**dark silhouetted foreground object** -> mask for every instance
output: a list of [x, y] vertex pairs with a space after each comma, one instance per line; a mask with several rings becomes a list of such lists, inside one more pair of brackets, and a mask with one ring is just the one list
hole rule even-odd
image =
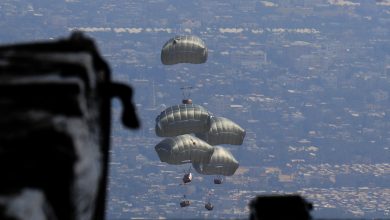
[[259, 196], [252, 200], [249, 205], [250, 213], [250, 220], [277, 220], [281, 219], [286, 220], [310, 220], [311, 218], [309, 211], [313, 208], [311, 203], [309, 203], [303, 198], [298, 195], [270, 195], [268, 196]]
[[116, 96], [123, 102], [122, 124], [130, 128], [137, 128], [139, 124], [132, 101], [132, 89], [125, 85], [111, 82], [109, 66], [100, 56], [92, 40], [76, 31], [70, 38], [56, 41], [19, 44], [0, 47], [0, 215], [0, 219], [18, 219], [99, 220], [104, 219], [109, 151], [109, 142], [111, 111], [111, 99]]

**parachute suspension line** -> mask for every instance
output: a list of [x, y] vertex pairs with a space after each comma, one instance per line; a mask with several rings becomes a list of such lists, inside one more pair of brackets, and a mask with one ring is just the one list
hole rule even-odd
[[211, 203], [211, 193], [209, 192], [207, 197], [207, 201], [205, 205], [205, 208], [210, 211], [213, 210], [214, 207]]
[[156, 106], [156, 93], [155, 86], [155, 82], [153, 79], [152, 84], [152, 108], [154, 108], [155, 110]]
[[190, 98], [191, 94], [191, 90], [194, 88], [191, 86], [184, 86], [180, 88], [182, 90], [183, 98]]
[[177, 33], [176, 36], [184, 36], [188, 34], [187, 29], [185, 23], [180, 22], [182, 23], [179, 24], [179, 28], [178, 28], [179, 30], [175, 33]]
[[208, 192], [207, 202], [210, 203], [212, 194], [210, 193], [212, 192]]
[[192, 167], [191, 166], [187, 169], [189, 170], [183, 169], [184, 174], [189, 174], [191, 171]]
[[182, 24], [179, 24], [179, 32], [178, 30], [179, 35], [183, 35], [183, 29], [182, 25], [184, 24], [180, 23]]
[[190, 98], [191, 94], [191, 90], [194, 88], [191, 86], [184, 86], [180, 88], [182, 90], [183, 100], [182, 99], [183, 104], [192, 104], [192, 100]]

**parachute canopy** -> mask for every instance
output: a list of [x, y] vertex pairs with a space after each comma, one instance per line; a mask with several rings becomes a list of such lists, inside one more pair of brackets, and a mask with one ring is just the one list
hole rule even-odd
[[194, 162], [192, 164], [194, 168], [198, 173], [206, 175], [220, 175], [229, 176], [233, 175], [239, 166], [239, 165], [238, 161], [234, 158], [230, 151], [220, 146], [214, 146], [214, 151], [209, 162], [204, 163], [200, 163]]
[[210, 128], [208, 132], [204, 133], [196, 133], [196, 136], [201, 139], [204, 140], [211, 145], [227, 144], [236, 145], [241, 145], [243, 142], [246, 133], [244, 129], [237, 124], [230, 120], [226, 118], [222, 117], [210, 117]]
[[188, 134], [186, 134], [171, 138], [167, 138], [163, 140], [154, 147], [161, 161], [170, 164], [198, 163], [209, 163], [212, 155], [214, 151], [214, 148], [202, 140]]
[[171, 137], [184, 134], [195, 133], [199, 133], [208, 132], [210, 125], [210, 116], [209, 112], [200, 105], [190, 104], [182, 104], [169, 107], [163, 111], [157, 116], [156, 121], [155, 131], [157, 136], [162, 137]]
[[182, 36], [177, 36], [167, 41], [164, 45], [161, 52], [161, 60], [164, 65], [171, 65], [181, 63], [185, 63], [200, 64], [206, 62], [208, 56], [208, 52], [207, 48], [204, 43], [199, 37], [195, 36], [187, 35]]

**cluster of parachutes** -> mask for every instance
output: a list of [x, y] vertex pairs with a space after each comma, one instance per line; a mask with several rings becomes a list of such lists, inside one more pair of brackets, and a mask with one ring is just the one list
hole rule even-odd
[[161, 161], [170, 164], [176, 165], [180, 164], [191, 163], [197, 172], [204, 175], [218, 175], [229, 176], [233, 175], [239, 166], [239, 163], [229, 151], [221, 146], [215, 146], [221, 144], [242, 145], [245, 135], [245, 130], [235, 123], [227, 118], [214, 116], [201, 106], [194, 104], [182, 104], [169, 107], [160, 113], [156, 119], [155, 131], [157, 136], [162, 137], [167, 137], [154, 147]]
[[[156, 135], [165, 138], [154, 147], [161, 161], [172, 165], [191, 164], [197, 173], [204, 175], [230, 176], [234, 174], [238, 168], [239, 164], [230, 151], [223, 147], [218, 145], [222, 144], [237, 145], [242, 145], [245, 135], [245, 130], [235, 123], [227, 118], [214, 116], [202, 106], [192, 103], [192, 100], [186, 99], [182, 104], [170, 106], [160, 113], [156, 118], [155, 131]], [[161, 52], [161, 62], [165, 65], [170, 65], [184, 63], [199, 64], [207, 62], [208, 51], [203, 41], [198, 36], [177, 36], [167, 41], [164, 45]], [[191, 182], [192, 174], [189, 172], [184, 175], [183, 180], [184, 183]], [[213, 207], [209, 201], [204, 208], [211, 211]], [[221, 184], [222, 180], [219, 177], [213, 180], [215, 184]], [[189, 205], [189, 201], [186, 200], [179, 204], [184, 207]]]

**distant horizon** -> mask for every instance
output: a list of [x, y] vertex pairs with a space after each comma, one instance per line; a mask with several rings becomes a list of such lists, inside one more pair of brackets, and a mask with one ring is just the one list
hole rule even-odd
[[[126, 131], [120, 123], [121, 106], [117, 100], [112, 101], [112, 124], [109, 181], [106, 214], [113, 220], [144, 216], [147, 220], [162, 217], [169, 219], [208, 219], [249, 217], [248, 202], [257, 194], [280, 194], [299, 193], [315, 206], [311, 214], [314, 219], [390, 219], [390, 131], [390, 39], [390, 0], [377, 1], [353, 0], [232, 1], [202, 1], [189, 2], [170, 0], [82, 2], [69, 0], [53, 4], [47, 0], [28, 3], [7, 1], [1, 3], [0, 42], [4, 44], [23, 41], [57, 39], [68, 36], [71, 31], [80, 30], [93, 39], [102, 56], [110, 65], [113, 80], [132, 86], [134, 90], [133, 98], [142, 126], [138, 131]], [[156, 117], [167, 107], [182, 103], [182, 86], [192, 86], [191, 99], [214, 115], [229, 118], [246, 130], [246, 135], [241, 146], [222, 144], [239, 161], [239, 167], [234, 175], [226, 177], [224, 183], [219, 185], [213, 183], [214, 175], [202, 175], [193, 170], [193, 181], [188, 188], [179, 187], [184, 170], [192, 165], [171, 165], [160, 161], [154, 146], [165, 138], [156, 136]], [[208, 47], [208, 60], [202, 64], [181, 64], [166, 66], [161, 63], [161, 50], [164, 43], [177, 34], [197, 35]], [[212, 190], [214, 209], [209, 212], [201, 206]], [[181, 208], [179, 202], [185, 193], [197, 206]]]

